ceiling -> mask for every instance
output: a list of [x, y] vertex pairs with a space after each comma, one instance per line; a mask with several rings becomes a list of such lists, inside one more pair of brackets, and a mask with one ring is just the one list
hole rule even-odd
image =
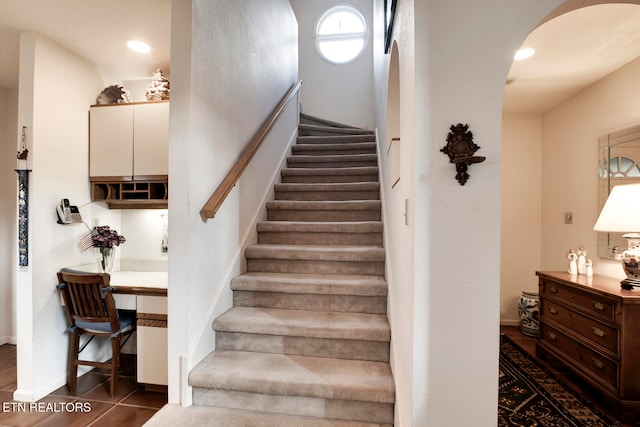
[[581, 8], [556, 17], [542, 24], [531, 33], [522, 45], [523, 48], [530, 47], [536, 49], [536, 54], [528, 59], [514, 62], [508, 76], [503, 103], [503, 111], [513, 113], [544, 112], [640, 56], [640, 4], [603, 4]]
[[[106, 85], [142, 78], [149, 78], [157, 67], [169, 75], [170, 55], [170, 26], [171, 0], [0, 0], [0, 87], [15, 88], [18, 82], [19, 33], [27, 31], [38, 32], [95, 64]], [[505, 112], [544, 112], [625, 64], [640, 56], [640, 4], [607, 4], [586, 7], [561, 15], [542, 24], [530, 34], [522, 47], [534, 47], [537, 53], [532, 58], [513, 63], [506, 88], [503, 108]], [[144, 40], [152, 46], [152, 52], [146, 56], [127, 50], [126, 41], [133, 38]], [[569, 0], [565, 3], [584, 2], [588, 0]]]
[[[15, 88], [18, 84], [19, 32], [38, 32], [84, 58], [96, 66], [106, 85], [121, 83], [125, 80], [150, 78], [154, 70], [159, 68], [169, 75], [170, 55], [170, 30], [171, 0], [0, 0], [0, 87]], [[131, 52], [126, 45], [128, 39], [141, 39], [152, 46], [152, 51], [145, 55]]]

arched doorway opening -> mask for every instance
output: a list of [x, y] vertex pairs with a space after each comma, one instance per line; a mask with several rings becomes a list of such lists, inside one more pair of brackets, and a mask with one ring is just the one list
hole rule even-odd
[[[640, 29], [637, 24], [640, 19], [640, 5], [636, 2], [587, 2], [570, 0], [551, 12], [523, 43], [522, 48], [534, 48], [537, 52], [531, 58], [513, 63], [505, 89], [502, 130], [502, 160], [501, 323], [518, 325], [517, 303], [522, 291], [537, 290], [536, 270], [567, 270], [567, 250], [583, 245], [598, 274], [617, 275], [618, 264], [598, 257], [597, 235], [592, 229], [598, 214], [598, 137], [640, 123], [640, 107], [630, 100], [640, 91]], [[573, 220], [565, 223], [566, 213]]]
[[400, 78], [399, 55], [397, 42], [393, 42], [390, 59], [388, 80], [386, 128], [387, 137], [386, 154], [388, 158], [389, 170], [391, 179], [390, 182], [392, 189], [398, 184], [400, 179], [400, 169], [401, 157], [400, 148], [401, 144], [400, 131], [400, 100], [401, 96], [400, 91]]

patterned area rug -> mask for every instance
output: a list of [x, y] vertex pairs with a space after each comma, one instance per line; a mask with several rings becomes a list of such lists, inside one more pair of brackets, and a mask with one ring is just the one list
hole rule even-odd
[[544, 367], [540, 365], [530, 356], [522, 351], [504, 335], [501, 339], [500, 364], [500, 388], [498, 409], [499, 413], [498, 427], [516, 426], [521, 427], [563, 427], [567, 426], [584, 427], [590, 426], [619, 427], [621, 424], [576, 394], [561, 382], [555, 380]]

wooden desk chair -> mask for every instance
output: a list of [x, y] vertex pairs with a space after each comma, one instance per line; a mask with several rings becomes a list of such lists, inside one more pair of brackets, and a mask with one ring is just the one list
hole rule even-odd
[[[135, 312], [117, 310], [112, 293], [113, 288], [110, 284], [108, 274], [86, 273], [62, 268], [57, 274], [59, 283], [56, 288], [61, 292], [64, 301], [69, 333], [68, 389], [72, 392], [76, 391], [77, 381], [77, 365], [85, 365], [102, 368], [110, 368], [111, 372], [109, 397], [113, 397], [117, 384], [120, 356], [120, 349], [135, 330]], [[95, 336], [106, 337], [110, 339], [112, 348], [112, 357], [110, 361], [100, 362], [79, 359], [79, 355]], [[91, 336], [80, 348], [80, 338], [84, 334]]]

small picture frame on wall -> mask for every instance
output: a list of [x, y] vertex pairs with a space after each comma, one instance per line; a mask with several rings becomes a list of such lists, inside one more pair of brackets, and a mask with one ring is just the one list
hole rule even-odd
[[395, 13], [397, 4], [397, 0], [384, 0], [384, 15], [385, 23], [384, 27], [385, 29], [385, 42], [384, 44], [385, 54], [389, 53], [390, 49], [392, 36]]

